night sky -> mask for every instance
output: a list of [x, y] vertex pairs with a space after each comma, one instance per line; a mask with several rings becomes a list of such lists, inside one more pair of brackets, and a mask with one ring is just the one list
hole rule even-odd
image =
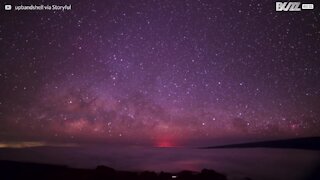
[[[71, 11], [4, 11], [1, 3], [0, 35], [0, 142], [5, 143], [19, 142], [74, 143], [103, 143], [146, 144], [152, 146], [173, 146], [191, 144], [204, 141], [209, 145], [234, 139], [243, 141], [257, 139], [271, 139], [320, 135], [320, 19], [319, 8], [298, 12], [275, 12], [275, 1], [212, 1], [146, 0], [136, 1], [113, 0], [109, 1], [72, 1], [60, 3], [73, 5]], [[32, 2], [23, 1], [24, 5], [33, 4], [60, 4], [56, 1], [50, 2]]]

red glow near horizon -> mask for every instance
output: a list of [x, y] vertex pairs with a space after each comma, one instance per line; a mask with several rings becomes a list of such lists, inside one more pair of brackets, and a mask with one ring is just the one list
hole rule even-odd
[[156, 143], [156, 147], [166, 148], [171, 147], [175, 147], [176, 146], [175, 143], [171, 142], [173, 141], [167, 140], [161, 140], [157, 142]]

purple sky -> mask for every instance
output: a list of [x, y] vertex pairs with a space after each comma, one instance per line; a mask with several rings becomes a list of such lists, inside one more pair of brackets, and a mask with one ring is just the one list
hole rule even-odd
[[[122, 142], [126, 144], [137, 144], [146, 143], [153, 146], [173, 146], [196, 143], [212, 139], [210, 145], [217, 140], [240, 139], [244, 141], [253, 139], [310, 136], [320, 135], [319, 109], [320, 105], [320, 51], [319, 47], [320, 41], [319, 9], [299, 12], [275, 12], [274, 1], [200, 1], [147, 0], [137, 1], [111, 1], [63, 2], [72, 5], [72, 11], [1, 11], [0, 38], [0, 142], [28, 141], [82, 143], [80, 142], [107, 143]], [[24, 5], [37, 3], [29, 3], [23, 0]]]

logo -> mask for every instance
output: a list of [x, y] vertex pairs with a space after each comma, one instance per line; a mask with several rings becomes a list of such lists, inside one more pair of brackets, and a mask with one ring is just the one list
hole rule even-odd
[[5, 5], [4, 9], [5, 7], [5, 10], [11, 10], [12, 8], [12, 6], [10, 5]]
[[303, 9], [314, 9], [314, 4], [302, 4], [302, 5], [300, 8], [301, 2], [276, 2], [276, 11], [301, 11]]

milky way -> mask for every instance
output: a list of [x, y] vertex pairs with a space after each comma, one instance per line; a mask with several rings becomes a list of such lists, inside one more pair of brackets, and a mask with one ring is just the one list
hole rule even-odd
[[71, 11], [19, 11], [1, 12], [0, 39], [1, 54], [0, 69], [0, 141], [22, 141], [31, 140], [80, 142], [84, 141], [97, 142], [125, 142], [134, 144], [144, 142], [166, 146], [193, 142], [205, 139], [217, 139], [238, 138], [242, 139], [291, 137], [320, 135], [320, 123], [319, 118], [320, 96], [320, 40], [319, 9], [300, 12], [275, 12], [274, 2], [270, 1], [257, 2], [245, 1], [146, 1], [92, 1], [84, 3], [73, 1]]

